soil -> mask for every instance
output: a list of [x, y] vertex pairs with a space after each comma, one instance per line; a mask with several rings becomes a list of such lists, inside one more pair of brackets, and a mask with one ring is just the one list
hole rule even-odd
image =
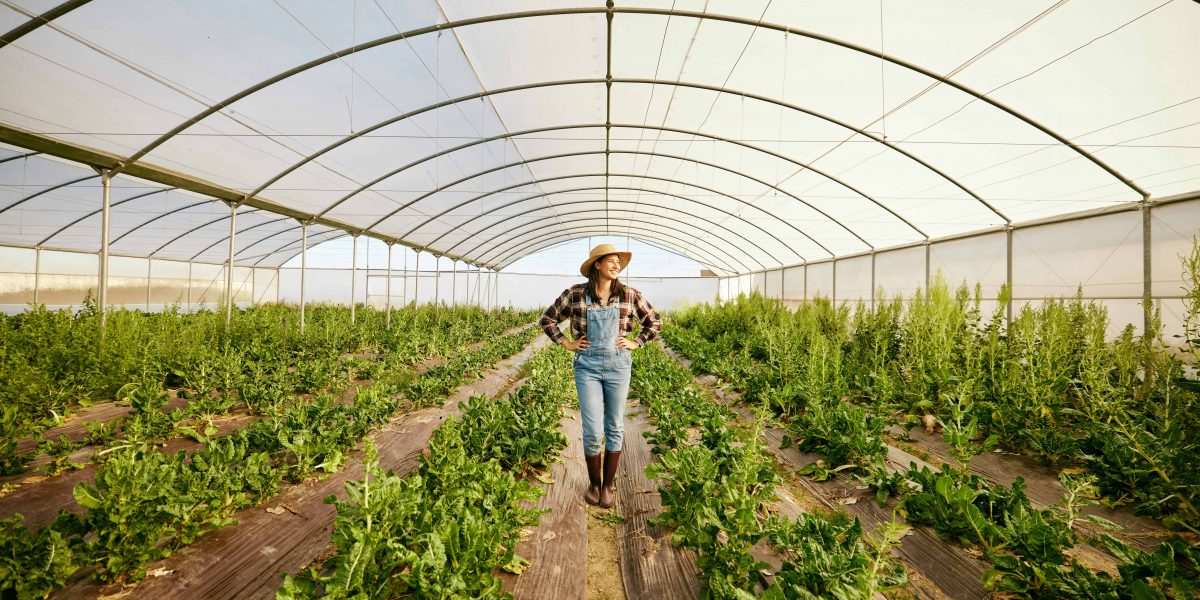
[[587, 585], [587, 600], [622, 600], [626, 599], [618, 558], [617, 527], [621, 521], [619, 508], [605, 509], [588, 506]]

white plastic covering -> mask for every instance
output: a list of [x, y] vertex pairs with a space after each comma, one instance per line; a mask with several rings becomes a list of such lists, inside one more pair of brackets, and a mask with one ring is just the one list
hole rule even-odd
[[[94, 252], [100, 248], [100, 183], [93, 166], [115, 170], [110, 249], [115, 255], [220, 264], [227, 259], [230, 208], [220, 200], [249, 200], [238, 208], [235, 265], [275, 268], [300, 252], [300, 220], [310, 221], [309, 247], [352, 231], [495, 270], [563, 241], [604, 234], [633, 236], [700, 262], [723, 276], [775, 271], [774, 276], [728, 280], [722, 292], [757, 289], [789, 298], [805, 278], [778, 269], [809, 263], [807, 294], [871, 296], [870, 260], [855, 258], [834, 270], [827, 259], [876, 253], [875, 284], [902, 291], [923, 284], [924, 254], [886, 249], [1071, 213], [1197, 193], [1200, 188], [1200, 5], [1191, 0], [1131, 0], [960, 2], [724, 0], [560, 1], [381, 0], [372, 2], [91, 1], [44, 20], [57, 1], [4, 0], [0, 6], [0, 128], [0, 245]], [[1139, 213], [1128, 212], [1064, 229], [1019, 229], [1014, 242], [1019, 297], [1065, 294], [1081, 283], [1114, 300], [1140, 296], [1141, 244]], [[1000, 234], [936, 246], [929, 263], [951, 278], [979, 279], [991, 291], [1006, 279]], [[1185, 202], [1171, 220], [1178, 240], [1195, 234], [1195, 204]], [[114, 263], [111, 276], [135, 286], [143, 262]], [[1058, 254], [1073, 266], [1070, 278], [1035, 258]], [[892, 271], [917, 256], [922, 273], [916, 282]], [[1173, 259], [1155, 256], [1155, 292], [1177, 280], [1158, 276]]]

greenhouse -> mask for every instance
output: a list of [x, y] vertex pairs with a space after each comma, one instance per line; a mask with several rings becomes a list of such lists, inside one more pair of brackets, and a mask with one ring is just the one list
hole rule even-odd
[[[1200, 39], [1200, 0], [841, 1], [733, 0], [450, 0], [234, 1], [0, 0], [0, 449], [0, 597], [31, 598], [1195, 598], [1200, 586]], [[590, 360], [625, 386], [587, 387]]]

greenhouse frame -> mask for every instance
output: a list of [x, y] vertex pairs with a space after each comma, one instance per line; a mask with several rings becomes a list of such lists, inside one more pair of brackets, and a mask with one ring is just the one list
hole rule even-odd
[[[1200, 0], [809, 0], [0, 0], [0, 376], [0, 595], [24, 598], [130, 597], [1027, 598], [1187, 598], [1200, 591], [1200, 441]], [[601, 432], [623, 470], [600, 477], [591, 446], [579, 362], [587, 345], [549, 323], [556, 307], [600, 300], [621, 304], [612, 355], [628, 353], [627, 412]], [[597, 267], [585, 289], [578, 264], [597, 243], [618, 247], [621, 299]], [[612, 560], [586, 556], [590, 544], [607, 544]]]

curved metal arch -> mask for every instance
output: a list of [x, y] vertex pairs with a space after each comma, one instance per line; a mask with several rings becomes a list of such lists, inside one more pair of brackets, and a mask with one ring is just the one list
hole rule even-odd
[[[455, 259], [445, 255], [438, 255], [429, 250], [418, 250], [419, 246], [410, 246], [405, 244], [404, 246], [414, 251], [424, 251], [434, 255], [436, 258], [445, 258], [480, 268], [486, 266], [466, 260], [465, 258]], [[322, 235], [332, 232], [341, 232], [337, 236], [317, 242], [319, 244], [327, 243], [347, 236], [352, 236], [357, 234], [345, 232], [335, 229], [331, 229], [328, 231], [319, 233], [314, 235]], [[253, 264], [256, 265], [267, 258], [288, 249], [286, 244], [273, 252], [258, 256], [259, 260]], [[288, 257], [284, 262], [294, 258], [300, 253], [296, 253]], [[295, 241], [288, 243], [293, 245]], [[295, 227], [288, 229], [291, 230], [295, 229]]]
[[[627, 220], [632, 223], [661, 225], [658, 220], [671, 221], [698, 230], [699, 234], [672, 227], [668, 228], [683, 235], [693, 235], [697, 241], [702, 241], [737, 263], [744, 268], [749, 266], [743, 261], [734, 259], [734, 254], [706, 241], [703, 236], [710, 232], [699, 225], [683, 220], [642, 211], [627, 209], [617, 209], [622, 211], [640, 215], [644, 214], [654, 216], [657, 220], [635, 221], [631, 219], [616, 219], [606, 216], [601, 218], [611, 221]], [[529, 232], [516, 233], [525, 228], [543, 226], [547, 219], [541, 219], [520, 225], [492, 236], [477, 246], [490, 246], [487, 251], [480, 253], [480, 260], [511, 242], [516, 238]], [[604, 207], [594, 208], [561, 213], [561, 216], [571, 216], [603, 211]], [[764, 270], [768, 268], [753, 254], [742, 249], [737, 248], [747, 257]], [[568, 204], [596, 204], [596, 200], [580, 200]], [[743, 236], [722, 226], [721, 228], [745, 240]], [[638, 204], [631, 201], [618, 201], [622, 204]], [[494, 240], [505, 238], [504, 240], [493, 244]], [[763, 249], [755, 244], [756, 248], [765, 253]], [[772, 256], [777, 263], [782, 264], [778, 259]], [[600, 200], [600, 204], [607, 201]], [[736, 248], [736, 244], [730, 244]]]
[[[353, 235], [334, 228], [331, 228], [326, 231], [308, 235], [310, 247], [338, 239], [345, 236]], [[272, 251], [256, 257], [259, 259], [252, 266], [256, 266], [264, 260], [268, 258], [285, 252], [290, 245], [301, 243], [301, 239], [295, 239], [288, 242]], [[321, 239], [314, 241], [314, 239], [331, 233], [336, 235], [327, 239]], [[285, 262], [295, 257], [299, 252], [286, 257]], [[290, 231], [299, 227], [294, 227], [284, 231]], [[252, 256], [247, 258], [257, 258]]]
[[[735, 262], [744, 269], [750, 270], [746, 264], [739, 260], [733, 257], [733, 255], [719, 248], [715, 245], [702, 238], [695, 238], [700, 241], [704, 242], [713, 248], [714, 252], [704, 259], [713, 263], [721, 262], [729, 273], [738, 273], [739, 271], [719, 256], [723, 254], [726, 258]], [[262, 242], [272, 237], [297, 229], [299, 227], [297, 226], [282, 230], [255, 242], [252, 246]], [[665, 228], [683, 235], [690, 235], [689, 233], [672, 227], [662, 226]], [[477, 267], [484, 266], [488, 266], [486, 263], [474, 262], [463, 260], [461, 261]], [[420, 246], [426, 251], [439, 257], [446, 256], [445, 254], [439, 254], [436, 252], [429, 250], [427, 245], [425, 246]], [[688, 223], [675, 219], [670, 219], [673, 221], [682, 223], [693, 227], [697, 227]], [[680, 250], [673, 250], [673, 252], [686, 256], [686, 253]], [[682, 242], [684, 240], [670, 236], [674, 240]], [[270, 256], [279, 251], [278, 249], [277, 251], [264, 255], [265, 256]], [[655, 231], [645, 228], [638, 228], [647, 231]], [[246, 248], [243, 248], [242, 253], [243, 252], [251, 246], [247, 246]], [[750, 256], [753, 261], [753, 255], [746, 254]], [[662, 232], [656, 232], [665, 236]], [[286, 245], [281, 248], [286, 248]], [[758, 264], [762, 267], [761, 263]]]
[[110, 244], [114, 244], [137, 231], [141, 228], [154, 222], [172, 215], [177, 215], [181, 211], [218, 201], [210, 198], [210, 199], [192, 203], [176, 209], [170, 212], [161, 213], [133, 228], [114, 239]]
[[[734, 175], [742, 177], [783, 194], [797, 201], [833, 222], [871, 249], [875, 247], [837, 219], [806, 201], [774, 185], [752, 176], [712, 163], [680, 156], [649, 151], [612, 150], [591, 151], [526, 159], [523, 164], [558, 158], [574, 156], [624, 154], [639, 156], [647, 156], [672, 159], [687, 163], [697, 164], [727, 172]], [[746, 204], [782, 222], [788, 222], [769, 211], [751, 203]], [[833, 255], [832, 251], [806, 233], [801, 232], [807, 238], [827, 253]], [[424, 223], [406, 232], [402, 237], [406, 237], [433, 219], [427, 219]], [[610, 172], [607, 176], [614, 176]]]
[[[726, 170], [724, 167], [719, 167], [698, 160], [670, 155], [631, 151], [596, 151], [565, 153], [533, 158], [494, 167], [468, 175], [455, 181], [422, 194], [383, 216], [370, 224], [366, 229], [373, 229], [402, 210], [451, 187], [487, 174], [536, 162], [582, 156], [605, 155], [613, 153], [642, 154], [676, 159], [685, 162], [700, 164]], [[838, 221], [793, 195], [759, 179], [730, 170], [730, 173], [738, 174], [750, 180], [781, 192], [809, 207], [828, 218], [833, 222], [842, 225]], [[830, 255], [834, 256], [833, 252], [806, 232], [792, 226], [792, 228]], [[730, 198], [751, 206], [755, 205], [730, 195], [694, 184], [695, 187]], [[514, 187], [508, 186], [478, 196], [467, 202], [477, 200]], [[784, 223], [790, 223], [767, 210], [756, 206], [758, 210]], [[402, 240], [415, 232], [417, 228], [412, 228], [399, 236]], [[846, 227], [846, 230], [869, 247], [874, 247]], [[535, 180], [536, 184], [550, 179]], [[604, 176], [614, 175], [605, 172]], [[636, 175], [627, 175], [631, 177], [640, 177]], [[639, 176], [645, 178], [653, 178], [649, 176]]]
[[[609, 176], [635, 178], [656, 181], [660, 181], [692, 187], [753, 207], [783, 223], [807, 238], [812, 239], [790, 221], [778, 217], [737, 197], [697, 184], [670, 178], [647, 175], [616, 173], [610, 173]], [[606, 173], [585, 173], [551, 177], [502, 188], [479, 197], [474, 200], [508, 189], [553, 181], [582, 178], [605, 177]], [[791, 245], [784, 242], [755, 223], [739, 217], [745, 223], [763, 232], [776, 241], [787, 247], [804, 261], [805, 257], [795, 250]], [[561, 190], [522, 198], [494, 208], [496, 210], [510, 207], [525, 201], [564, 192]], [[624, 186], [616, 186], [607, 189], [626, 189], [670, 196], [675, 196], [667, 192], [640, 188], [632, 188]], [[457, 225], [460, 228], [486, 215], [477, 215]], [[719, 211], [726, 212], [716, 207], [705, 204], [690, 198], [682, 197], [688, 200], [699, 203]], [[460, 241], [446, 251], [449, 252], [463, 243]]]
[[28, 201], [43, 195], [57, 190], [66, 187], [95, 178], [99, 178], [99, 175], [90, 175], [84, 177], [72, 180], [43, 189], [21, 199], [6, 207], [0, 208], [0, 215]]
[[[101, 208], [91, 212], [79, 218], [60, 228], [35, 244], [35, 246], [41, 246], [61, 233], [85, 220], [103, 212]], [[156, 194], [165, 192], [176, 189], [172, 187], [159, 189], [130, 197], [111, 204], [110, 208], [122, 205], [128, 202]], [[119, 237], [115, 240], [110, 241], [110, 246], [120, 240]], [[138, 225], [131, 229], [131, 231], [140, 227], [142, 225]], [[122, 237], [130, 232], [125, 233]]]
[[[929, 170], [961, 190], [986, 207], [1007, 223], [1012, 222], [1008, 217], [980, 196], [952, 177], [916, 156], [872, 133], [830, 116], [780, 100], [756, 94], [705, 84], [667, 80], [632, 78], [616, 78], [600, 79], [592, 78], [545, 82], [539, 82], [483, 91], [429, 105], [385, 120], [346, 136], [307, 156], [270, 179], [250, 193], [250, 197], [256, 196], [272, 184], [290, 173], [330, 151], [377, 129], [432, 110], [475, 99], [522, 90], [570, 85], [610, 83], [624, 83], [688, 87], [710, 91], [720, 94], [733, 94], [772, 104], [818, 118], [873, 140], [897, 152]], [[769, 184], [761, 183], [784, 193], [825, 216], [862, 242], [870, 249], [875, 247], [843, 223], [795, 196]], [[419, 197], [386, 216], [382, 220], [441, 189], [457, 184], [460, 180]], [[337, 201], [318, 215], [323, 214], [365, 188], [361, 188]], [[723, 167], [717, 167], [748, 178], [746, 174]], [[809, 239], [829, 253], [828, 249], [814, 239]], [[373, 229], [381, 221], [377, 221], [364, 229]], [[527, 160], [509, 165], [513, 166], [535, 161]], [[368, 186], [383, 180], [386, 176], [372, 182]], [[396, 173], [412, 166], [411, 164], [399, 169]], [[476, 175], [492, 172], [485, 170]]]
[[[613, 123], [611, 128], [649, 130], [684, 134], [732, 144], [766, 154], [817, 174], [857, 194], [891, 215], [927, 240], [930, 236], [914, 224], [878, 200], [837, 177], [811, 165], [774, 151], [738, 140], [692, 130], [662, 126]], [[339, 199], [316, 215], [319, 219], [344, 202], [392, 176], [429, 161], [465, 149], [499, 140], [546, 132], [590, 128], [604, 128], [607, 124], [576, 124], [541, 127], [501, 134], [468, 142], [418, 159], [374, 179]]]
[[[522, 198], [494, 208], [492, 212], [514, 206], [521, 203], [556, 194], [598, 190], [625, 190], [665, 196], [691, 202], [733, 217], [732, 213], [688, 197], [650, 189], [621, 186], [589, 186], [555, 191]], [[469, 233], [472, 238], [509, 220], [529, 213], [548, 208], [555, 208], [583, 202], [596, 202], [594, 200], [555, 204], [551, 207], [544, 206], [508, 216], [481, 229]], [[804, 261], [803, 256], [798, 253], [789, 245], [751, 221], [741, 220], [747, 224], [752, 225], [794, 253]], [[486, 215], [475, 215], [463, 223], [457, 224], [454, 230], [446, 232], [428, 243], [432, 245], [453, 231], [459, 231], [466, 225]], [[743, 236], [735, 233], [739, 237], [758, 248], [777, 262], [784, 263]], [[702, 217], [697, 217], [704, 221], [732, 232], [718, 223]], [[464, 243], [466, 239], [458, 242], [445, 251], [450, 252]], [[478, 244], [463, 254], [472, 255], [482, 244]], [[609, 199], [605, 202], [619, 202], [626, 203], [630, 201]], [[590, 177], [596, 175], [584, 175]]]
[[[493, 207], [490, 212], [511, 207], [524, 202], [557, 194], [598, 189], [617, 189], [639, 191], [673, 197], [693, 202], [730, 216], [758, 230], [790, 250], [802, 260], [806, 259], [790, 245], [756, 223], [712, 205], [707, 204], [694, 199], [661, 191], [623, 186], [605, 186], [603, 187], [586, 187], [546, 192], [524, 197], [499, 206]], [[611, 176], [658, 180], [694, 187], [741, 202], [758, 210], [791, 227], [803, 235], [806, 235], [794, 226], [791, 222], [780, 218], [754, 205], [732, 196], [707, 188], [680, 180], [645, 175], [623, 174], [610, 174]], [[427, 224], [452, 211], [496, 192], [490, 192], [453, 207], [427, 220], [400, 237], [405, 238]], [[508, 189], [552, 181], [569, 179], [606, 176], [602, 173], [553, 177], [524, 183], [499, 190]], [[456, 230], [486, 215], [481, 214], [473, 217], [457, 225]], [[436, 243], [451, 232], [446, 232], [429, 242], [429, 246]], [[450, 252], [463, 242], [459, 242], [445, 251]], [[463, 254], [470, 255], [478, 246]], [[476, 234], [493, 226], [474, 232]]]
[[16, 154], [12, 156], [5, 158], [0, 159], [0, 164], [14, 160], [17, 160], [32, 157], [42, 153], [39, 151], [32, 151], [22, 154]]
[[[727, 215], [731, 213], [687, 197], [648, 189], [625, 187], [593, 186], [556, 191], [521, 199], [499, 207], [495, 207], [493, 211], [499, 210], [534, 199], [555, 194], [561, 194], [582, 191], [609, 190], [615, 189], [636, 191], [670, 197], [692, 202], [723, 213]], [[605, 199], [607, 200], [579, 200], [554, 204], [552, 207], [540, 206], [519, 213], [515, 213], [475, 231], [469, 232], [469, 239], [475, 239], [487, 231], [504, 224], [510, 220], [536, 211], [579, 204], [601, 202], [601, 203], [642, 204], [634, 201]], [[689, 215], [735, 235], [756, 248], [781, 265], [785, 263], [749, 239], [737, 232], [707, 218]], [[470, 255], [495, 238], [491, 238], [475, 245], [463, 254]], [[483, 216], [479, 215], [463, 223], [458, 224], [453, 231], [461, 230], [463, 226]], [[768, 232], [763, 231], [789, 250], [791, 247]], [[450, 233], [448, 232], [428, 243], [432, 245]], [[465, 238], [446, 251], [452, 250], [465, 242]], [[756, 259], [756, 263], [764, 268], [768, 268]], [[529, 224], [525, 223], [517, 226], [519, 228]], [[535, 222], [542, 223], [547, 219], [543, 219]], [[555, 218], [562, 217], [557, 212]]]
[[[471, 141], [466, 143], [431, 154], [406, 164], [374, 179], [352, 191], [331, 204], [315, 216], [321, 217], [351, 198], [381, 182], [395, 175], [426, 162], [458, 151], [494, 141], [525, 135], [576, 128], [572, 126], [551, 126], [547, 127], [529, 129], [514, 133], [507, 133]], [[578, 126], [578, 128], [602, 128], [603, 124]], [[348, 142], [350, 138], [342, 138]]]
[[[239, 251], [234, 252], [235, 259], [240, 255], [244, 253], [251, 248], [276, 236], [299, 229], [303, 226], [301, 225], [294, 225], [280, 230], [265, 236], [245, 246]], [[283, 221], [294, 220], [289, 217], [281, 217], [281, 218], [265, 221], [254, 226], [255, 227], [278, 223]], [[220, 239], [217, 243], [221, 243], [228, 239], [228, 235], [224, 238]]]
[[28, 20], [0, 36], [0, 48], [12, 43], [21, 37], [49, 23], [55, 19], [89, 2], [91, 0], [70, 0], [59, 5]]
[[[509, 251], [501, 258], [505, 260], [495, 262], [497, 271], [506, 268], [516, 261], [546, 248], [562, 242], [578, 239], [582, 235], [605, 235], [606, 231], [602, 227], [596, 226], [579, 226], [548, 233], [533, 240], [521, 247]], [[723, 270], [710, 262], [690, 257], [688, 253], [665, 240], [656, 238], [644, 238], [652, 239], [668, 246], [672, 252], [720, 271]], [[740, 272], [726, 267], [724, 273], [734, 274]]]
[[[205, 223], [195, 227], [177, 236], [159, 247], [147, 256], [152, 257], [156, 254], [175, 242], [199, 230], [230, 218], [228, 215]], [[260, 209], [253, 209], [253, 208], [241, 214], [250, 214], [256, 212], [260, 212]]]
[[[265, 254], [246, 257], [250, 259], [258, 258], [250, 267], [255, 269], [261, 262], [286, 250], [288, 245], [296, 243], [296, 239], [273, 251]], [[335, 229], [331, 229], [327, 231], [310, 236], [310, 238], [330, 233], [339, 233], [336, 236], [316, 242], [316, 244], [322, 244], [346, 237], [354, 236], [354, 234]], [[282, 264], [295, 258], [299, 253], [298, 252], [286, 257]], [[290, 228], [284, 231], [294, 230], [296, 228]], [[310, 239], [310, 247], [314, 246]]]
[[[698, 234], [660, 222], [638, 222], [638, 226], [622, 227], [627, 233], [636, 231], [638, 235], [650, 235], [646, 232], [654, 232], [680, 245], [675, 252], [690, 258], [689, 251], [696, 256], [695, 260], [718, 266], [728, 272], [735, 273], [750, 269], [749, 265], [735, 257], [734, 253], [720, 247], [706, 239], [702, 233]], [[539, 240], [546, 236], [545, 232], [525, 239], [528, 232], [517, 234], [510, 231], [507, 239], [495, 245], [480, 257], [484, 258], [493, 253], [498, 257], [520, 250], [527, 240]], [[577, 217], [575, 223], [595, 221], [594, 227], [604, 227], [605, 235], [617, 235], [612, 233], [611, 218], [604, 216], [596, 217]], [[595, 212], [591, 210], [581, 210], [569, 214], [580, 215]], [[698, 226], [675, 220], [670, 221], [698, 229]], [[649, 227], [650, 224], [674, 233], [670, 233]], [[487, 264], [498, 264], [494, 259]], [[698, 245], [704, 243], [704, 250]], [[580, 227], [585, 225], [575, 225], [572, 227]]]
[[[270, 224], [276, 223], [289, 219], [289, 217], [282, 217], [265, 221], [246, 227], [240, 229], [236, 232], [239, 235], [256, 228]], [[191, 258], [193, 260], [213, 248], [227, 241], [230, 236], [227, 235], [218, 239], [210, 245], [195, 253]], [[243, 252], [246, 249], [272, 236], [266, 236], [243, 248]], [[239, 253], [235, 249], [234, 256], [235, 261]]]
[[[174, 136], [233, 103], [273, 84], [336, 59], [385, 44], [435, 32], [491, 22], [540, 17], [597, 14], [608, 15], [610, 26], [614, 14], [634, 14], [714, 20], [797, 35], [877, 58], [946, 84], [1021, 120], [1048, 135], [1098, 166], [1144, 197], [1150, 195], [1105, 163], [1047, 127], [1018, 111], [964, 85], [909, 62], [830, 36], [777, 24], [733, 16], [669, 9], [630, 7], [617, 8], [610, 5], [604, 8], [595, 7], [556, 9], [489, 15], [429, 26], [371, 40], [312, 60], [253, 85], [213, 105], [159, 137], [125, 160], [119, 169], [134, 163]], [[918, 160], [922, 164], [962, 189], [1010, 223], [1009, 219], [980, 197], [932, 166]], [[912, 155], [874, 135], [839, 122], [843, 126], [883, 144], [915, 160]], [[610, 76], [599, 81], [609, 86], [616, 82], [638, 82], [638, 80], [618, 80]], [[716, 86], [703, 86], [722, 93], [731, 93]], [[781, 100], [772, 100], [777, 105], [795, 107]], [[661, 82], [668, 85], [684, 85], [680, 82]], [[739, 93], [746, 97], [757, 97], [751, 94]], [[475, 94], [471, 98], [483, 97]]]
[[[516, 247], [508, 249], [497, 255], [496, 260], [486, 263], [497, 265], [507, 265], [502, 259], [507, 259], [513, 255], [524, 251], [533, 245], [552, 237], [574, 232], [579, 233], [586, 232], [596, 234], [611, 235], [607, 225], [601, 224], [581, 225], [555, 230], [528, 240], [522, 240]], [[638, 235], [654, 239], [675, 248], [677, 252], [684, 256], [688, 256], [688, 251], [684, 250], [694, 239], [681, 238], [664, 232], [642, 227], [634, 227], [639, 231]], [[703, 262], [710, 264], [717, 262], [723, 263], [727, 272], [736, 273], [740, 271], [723, 261], [716, 255], [712, 255]], [[678, 232], [684, 235], [689, 235], [685, 232]], [[703, 254], [696, 251], [697, 255]]]
[[[673, 248], [666, 246], [660, 241], [630, 236], [626, 236], [637, 240], [638, 242], [665, 252], [696, 262], [700, 262], [696, 258], [690, 257]], [[583, 237], [574, 237], [564, 240], [552, 241], [542, 245], [525, 256], [529, 256], [537, 252], [549, 249], [581, 239]], [[705, 266], [717, 272], [724, 272], [720, 269], [710, 264], [701, 263]], [[499, 272], [498, 270], [488, 267], [494, 272]]]
[[[965, 85], [915, 64], [838, 38], [782, 25], [727, 15], [634, 7], [613, 9], [621, 13], [666, 16], [716, 20], [795, 35], [838, 46], [851, 51], [869, 55], [950, 86], [1026, 123], [1071, 149], [1120, 181], [1133, 191], [1144, 197], [1149, 197], [1148, 193], [1093, 154], [1083, 149], [1066, 138], [1021, 112]], [[1004, 217], [1009, 224], [1010, 219]]]

